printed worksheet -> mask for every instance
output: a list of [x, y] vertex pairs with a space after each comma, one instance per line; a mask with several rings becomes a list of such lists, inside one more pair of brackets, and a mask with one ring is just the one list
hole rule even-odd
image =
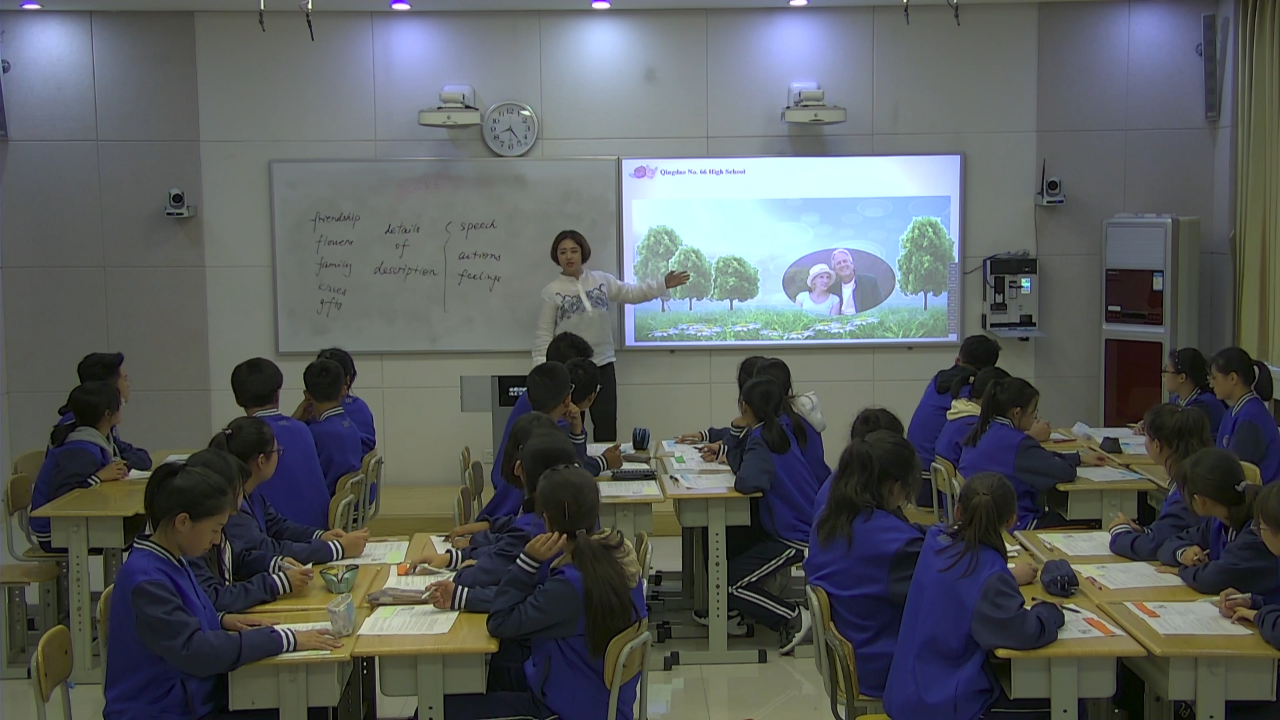
[[642, 481], [606, 481], [598, 484], [601, 498], [634, 498], [649, 497], [661, 499], [664, 495], [656, 480], [644, 480]]
[[[278, 624], [274, 626], [278, 629], [290, 629], [298, 632], [310, 630], [331, 629], [331, 624], [328, 622], [316, 622], [314, 623], [290, 623]], [[331, 651], [323, 650], [310, 650], [308, 651], [295, 651], [281, 654], [277, 657], [284, 658], [292, 658], [314, 656], [322, 656], [329, 655]]]
[[1144, 476], [1125, 469], [1110, 467], [1078, 467], [1077, 472], [1077, 477], [1091, 480], [1095, 482], [1111, 482], [1133, 480], [1145, 480]]
[[447, 580], [452, 580], [455, 574], [451, 571], [443, 571], [438, 574], [415, 575], [390, 575], [384, 584], [383, 588], [399, 588], [425, 591], [431, 584]]
[[1121, 438], [1120, 443], [1123, 454], [1134, 455], [1147, 455], [1145, 439], [1141, 437], [1135, 437], [1133, 438]]
[[732, 472], [728, 465], [723, 465], [713, 461], [704, 461], [698, 451], [696, 449], [689, 451], [679, 451], [674, 455], [666, 459], [667, 467], [673, 472], [709, 472], [728, 473]]
[[[1084, 608], [1069, 603], [1064, 606], [1065, 624], [1058, 632], [1058, 640], [1104, 637], [1110, 637], [1124, 635], [1123, 631], [1111, 624], [1106, 620]], [[1065, 608], [1073, 608], [1076, 612], [1065, 610]]]
[[127, 475], [127, 479], [132, 480], [142, 480], [147, 479], [152, 475], [151, 471], [146, 471], [134, 469], [131, 469]]
[[1209, 602], [1130, 602], [1125, 605], [1162, 635], [1250, 635], [1252, 631], [1221, 616], [1217, 607]]
[[166, 457], [162, 463], [185, 463], [190, 456], [189, 454], [174, 454]]
[[1041, 533], [1037, 536], [1046, 547], [1059, 550], [1068, 556], [1103, 556], [1112, 554], [1109, 547], [1110, 536], [1109, 532], [1098, 531], [1094, 532], [1070, 533]]
[[345, 564], [397, 564], [405, 561], [409, 543], [408, 541], [383, 541], [367, 543], [362, 555], [356, 558], [349, 558], [339, 561]]
[[426, 605], [414, 605], [412, 606], [387, 606], [376, 609], [363, 624], [358, 632], [363, 635], [432, 635], [449, 633], [460, 612], [442, 610]]
[[1113, 590], [1154, 587], [1176, 587], [1184, 584], [1179, 575], [1159, 573], [1154, 566], [1140, 562], [1127, 562], [1090, 565], [1075, 565], [1074, 568], [1083, 576], [1091, 578], [1104, 587]]
[[683, 473], [672, 476], [678, 485], [688, 489], [709, 490], [727, 490], [733, 488], [735, 478], [731, 475], [725, 474], [703, 474]]
[[[603, 454], [603, 452], [617, 443], [588, 443], [588, 454], [595, 456]], [[621, 454], [631, 454], [635, 451], [632, 443], [624, 443], [619, 445]]]
[[1052, 432], [1050, 438], [1050, 442], [1070, 442], [1076, 439], [1062, 433], [1056, 432]]
[[446, 550], [453, 548], [451, 544], [443, 535], [433, 535], [431, 538], [436, 554], [444, 554]]

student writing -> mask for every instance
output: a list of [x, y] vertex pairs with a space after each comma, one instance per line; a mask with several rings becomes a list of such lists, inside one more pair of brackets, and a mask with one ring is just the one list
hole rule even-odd
[[902, 613], [923, 541], [923, 531], [906, 520], [900, 507], [913, 497], [920, 476], [918, 459], [912, 446], [903, 436], [883, 429], [851, 443], [842, 454], [831, 484], [831, 495], [815, 520], [804, 565], [809, 583], [826, 591], [830, 602], [833, 623], [854, 648], [859, 694], [881, 698], [894, 652]]
[[1106, 461], [1100, 454], [1086, 451], [1078, 453], [1055, 453], [1044, 448], [1041, 443], [1049, 439], [1051, 433], [1049, 424], [1038, 419], [1039, 393], [1031, 384], [1019, 377], [992, 381], [984, 396], [979, 421], [965, 442], [958, 471], [962, 477], [969, 478], [980, 473], [997, 473], [1008, 479], [1016, 492], [1018, 500], [1018, 519], [1015, 529], [1021, 530], [1059, 526], [1066, 522], [1062, 515], [1047, 510], [1045, 496], [1056, 484], [1074, 481], [1078, 464], [1101, 465]]
[[[612, 638], [647, 616], [639, 563], [632, 546], [615, 530], [598, 530], [600, 497], [597, 483], [590, 474], [578, 467], [548, 470], [539, 481], [535, 504], [549, 532], [532, 539], [501, 581], [487, 620], [488, 632], [496, 638], [528, 640], [531, 653], [523, 668], [529, 691], [446, 697], [445, 716], [453, 720], [474, 720], [515, 717], [570, 720], [598, 720], [607, 716], [609, 692], [604, 683], [604, 654]], [[608, 720], [632, 720], [639, 677], [620, 687], [616, 717]], [[538, 585], [539, 569], [549, 562], [547, 581]]]
[[231, 516], [225, 531], [233, 545], [294, 559], [302, 564], [327, 563], [361, 554], [368, 539], [368, 530], [347, 533], [340, 529], [328, 530], [295, 522], [279, 514], [261, 491], [265, 485], [273, 483], [284, 451], [274, 435], [272, 427], [260, 418], [236, 418], [210, 441], [210, 447], [230, 453], [248, 466], [251, 474], [245, 484], [244, 498], [238, 512]]
[[[203, 557], [189, 558], [188, 562], [199, 585], [209, 597], [217, 611], [237, 613], [274, 600], [293, 591], [305, 589], [313, 578], [313, 570], [293, 561], [265, 551], [233, 546], [225, 531], [219, 542]], [[248, 467], [237, 458], [224, 451], [206, 448], [193, 454], [186, 461], [186, 467], [207, 469], [225, 482], [234, 493], [233, 515], [243, 503], [244, 485], [250, 474]]]
[[[907, 437], [916, 449], [923, 470], [929, 468], [936, 454], [936, 441], [946, 421], [946, 416], [951, 406], [953, 389], [958, 378], [971, 378], [971, 374], [997, 364], [1001, 349], [996, 341], [985, 336], [976, 335], [965, 338], [953, 366], [939, 371], [929, 383], [911, 419], [907, 433]], [[934, 500], [930, 485], [926, 482], [922, 485], [916, 500], [919, 507], [933, 507]], [[962, 382], [960, 397], [967, 397], [970, 391]]]
[[[108, 382], [114, 384], [119, 390], [122, 406], [128, 403], [130, 395], [130, 379], [123, 367], [124, 357], [123, 353], [90, 353], [81, 360], [77, 367], [78, 380], [82, 384], [92, 382]], [[130, 469], [147, 470], [152, 468], [153, 460], [145, 449], [130, 444], [120, 437], [118, 426], [111, 429], [111, 441], [115, 445], [120, 457]], [[69, 406], [64, 405], [58, 412], [60, 416], [59, 424], [74, 424], [75, 417]]]
[[296, 631], [275, 629], [267, 621], [247, 616], [218, 613], [196, 580], [185, 557], [201, 557], [215, 545], [231, 511], [235, 495], [226, 482], [205, 469], [165, 463], [148, 480], [144, 504], [154, 535], [140, 537], [117, 575], [110, 617], [111, 630], [104, 687], [106, 720], [131, 720], [142, 717], [164, 720], [236, 717], [227, 711], [226, 674], [243, 665], [294, 650], [332, 650], [342, 645], [329, 631]]
[[[1163, 466], [1171, 479], [1176, 475], [1178, 467], [1196, 452], [1213, 446], [1208, 415], [1189, 406], [1172, 404], [1164, 404], [1151, 407], [1145, 415], [1142, 424], [1147, 454], [1155, 462]], [[1176, 483], [1172, 482], [1156, 520], [1144, 528], [1120, 513], [1109, 526], [1111, 553], [1134, 560], [1145, 561], [1155, 560], [1161, 546], [1171, 538], [1199, 523], [1199, 519], [1190, 509]]]
[[337, 363], [342, 369], [345, 380], [341, 402], [347, 416], [356, 426], [360, 434], [362, 453], [367, 454], [376, 447], [376, 429], [373, 414], [367, 403], [352, 392], [357, 375], [353, 358], [348, 352], [339, 348], [330, 348], [320, 351], [316, 360], [330, 360]]
[[303, 374], [306, 399], [310, 402], [315, 412], [315, 418], [306, 424], [314, 441], [318, 459], [330, 498], [335, 493], [338, 481], [345, 476], [360, 469], [363, 461], [360, 432], [356, 425], [346, 414], [345, 407], [342, 403], [342, 391], [344, 380], [341, 367], [335, 362], [328, 360], [317, 360], [308, 365]]
[[[1011, 376], [1001, 368], [993, 366], [974, 373], [958, 376], [952, 389], [952, 404], [946, 415], [946, 422], [939, 433], [935, 446], [936, 457], [946, 460], [954, 467], [958, 467], [966, 438], [971, 434], [979, 419], [982, 399], [993, 381], [1007, 379]], [[965, 388], [969, 388], [969, 397], [963, 395]]]
[[314, 527], [327, 527], [330, 495], [326, 488], [314, 441], [305, 424], [281, 413], [279, 409], [280, 391], [283, 385], [283, 375], [276, 364], [262, 357], [243, 361], [232, 370], [231, 383], [237, 404], [249, 416], [263, 419], [270, 427], [280, 446], [288, 450], [288, 454], [278, 453], [273, 465], [275, 481], [260, 491], [277, 513], [294, 522]]
[[1171, 351], [1162, 370], [1163, 387], [1169, 394], [1169, 403], [1185, 407], [1192, 407], [1205, 414], [1209, 422], [1211, 434], [1216, 437], [1222, 420], [1228, 408], [1214, 393], [1209, 378], [1208, 364], [1204, 356], [1198, 349], [1189, 347]]
[[1035, 580], [1035, 567], [1023, 565], [1008, 569], [1002, 530], [1014, 527], [1018, 520], [1018, 502], [1012, 484], [996, 473], [982, 473], [968, 478], [959, 496], [955, 526], [936, 526], [928, 530], [913, 576], [884, 693], [884, 707], [891, 717], [939, 720], [972, 720], [1002, 717], [1031, 718], [1027, 712], [1048, 707], [1043, 701], [1011, 701], [1004, 693], [989, 664], [989, 653], [998, 648], [1026, 650], [1042, 647], [1056, 640], [1064, 621], [1063, 611], [1054, 603], [1038, 603], [1027, 609], [1018, 586]]
[[1174, 479], [1184, 498], [1201, 522], [1167, 541], [1159, 551], [1160, 571], [1179, 575], [1188, 586], [1200, 593], [1217, 594], [1228, 588], [1238, 588], [1244, 592], [1268, 596], [1280, 590], [1280, 568], [1253, 526], [1253, 502], [1258, 488], [1247, 484], [1239, 461], [1229, 452], [1214, 448], [1198, 451], [1176, 469]]
[[1273, 383], [1269, 368], [1263, 362], [1254, 360], [1243, 350], [1234, 346], [1215, 354], [1210, 366], [1213, 391], [1230, 408], [1219, 427], [1217, 439], [1218, 446], [1232, 451], [1241, 460], [1258, 466], [1264, 485], [1280, 478], [1280, 430], [1265, 404], [1273, 399]]
[[[1229, 588], [1221, 593], [1218, 603], [1222, 614], [1238, 622], [1251, 622], [1255, 624], [1261, 637], [1273, 647], [1280, 648], [1280, 594], [1262, 595], [1242, 592], [1235, 588]], [[1264, 487], [1258, 495], [1254, 504], [1254, 526], [1267, 549], [1274, 556], [1280, 556], [1280, 484], [1274, 483]], [[1234, 720], [1270, 720], [1280, 715], [1280, 702], [1254, 703], [1233, 702], [1228, 704], [1228, 716]]]

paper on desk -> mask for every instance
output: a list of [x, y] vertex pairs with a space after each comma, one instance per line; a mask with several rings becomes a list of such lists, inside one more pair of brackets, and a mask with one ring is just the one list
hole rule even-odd
[[1123, 454], [1132, 455], [1147, 455], [1145, 439], [1140, 437], [1133, 438], [1123, 438], [1119, 440]]
[[[604, 451], [611, 447], [617, 443], [589, 443], [587, 447], [589, 455], [597, 456], [603, 454]], [[621, 454], [632, 454], [634, 450], [633, 444], [629, 443], [624, 443], [619, 445]]]
[[1221, 616], [1217, 607], [1212, 604], [1204, 602], [1128, 602], [1126, 606], [1162, 635], [1250, 635], [1252, 631]]
[[[289, 629], [299, 632], [311, 630], [330, 630], [332, 625], [328, 622], [316, 622], [314, 623], [290, 623], [278, 624], [273, 627], [279, 629]], [[308, 651], [296, 651], [280, 654], [278, 657], [287, 659], [292, 658], [315, 656], [325, 656], [330, 654], [330, 651], [324, 650], [310, 650]]]
[[662, 498], [663, 493], [655, 480], [644, 480], [642, 481], [613, 481], [601, 482], [598, 486], [602, 498], [611, 498], [649, 497]]
[[1007, 556], [1013, 556], [1022, 551], [1022, 547], [1020, 545], [1006, 542], [1006, 546]]
[[1125, 563], [1108, 563], [1092, 565], [1081, 564], [1073, 566], [1081, 575], [1094, 580], [1107, 589], [1115, 590], [1154, 587], [1175, 587], [1185, 585], [1177, 574], [1160, 573], [1151, 565], [1140, 562], [1127, 562]]
[[1122, 631], [1099, 616], [1084, 608], [1068, 603], [1067, 606], [1074, 608], [1077, 612], [1064, 611], [1065, 621], [1064, 626], [1058, 630], [1058, 640], [1104, 637], [1111, 637], [1125, 634]]
[[452, 549], [452, 544], [442, 535], [433, 535], [431, 538], [436, 554], [444, 554], [448, 549]]
[[425, 575], [401, 575], [391, 574], [382, 587], [387, 588], [399, 588], [425, 591], [431, 584], [447, 580], [452, 580], [455, 575], [454, 571], [445, 573]]
[[405, 561], [409, 543], [408, 541], [383, 541], [367, 543], [361, 556], [354, 558], [346, 558], [338, 562], [345, 564], [397, 564]]
[[191, 456], [188, 454], [174, 454], [166, 457], [162, 463], [183, 463]]
[[709, 462], [703, 460], [697, 450], [690, 451], [679, 451], [667, 460], [669, 469], [676, 472], [712, 472], [727, 473], [731, 472], [729, 467], [713, 461]]
[[699, 490], [724, 490], [731, 489], [734, 485], [734, 476], [726, 474], [701, 474], [687, 473], [673, 476], [677, 483], [685, 488]]
[[361, 627], [357, 634], [366, 635], [432, 635], [449, 633], [460, 612], [440, 610], [428, 605], [413, 605], [411, 606], [387, 606], [376, 609], [367, 619]]
[[1132, 480], [1146, 480], [1144, 476], [1124, 469], [1111, 467], [1078, 467], [1077, 472], [1077, 477], [1091, 480], [1095, 482], [1112, 482]]
[[1076, 439], [1066, 435], [1058, 432], [1052, 432], [1050, 437], [1050, 441], [1055, 442], [1069, 442]]
[[646, 463], [636, 462], [623, 462], [622, 466], [618, 469], [623, 470], [648, 470], [652, 469], [650, 465]]
[[1059, 550], [1068, 556], [1103, 556], [1112, 554], [1109, 547], [1110, 536], [1109, 532], [1096, 532], [1070, 533], [1041, 533], [1037, 536], [1047, 548]]
[[127, 479], [132, 480], [138, 480], [147, 479], [152, 475], [151, 471], [146, 471], [134, 469], [131, 469], [128, 474]]
[[[1128, 427], [1112, 428], [1086, 428], [1085, 429], [1086, 435], [1100, 444], [1104, 438], [1111, 437], [1121, 439], [1137, 437], [1134, 431]], [[1073, 432], [1082, 425], [1078, 423]]]

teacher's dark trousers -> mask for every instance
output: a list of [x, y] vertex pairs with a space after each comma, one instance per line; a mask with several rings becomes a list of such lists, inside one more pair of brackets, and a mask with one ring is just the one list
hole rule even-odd
[[599, 368], [601, 385], [596, 398], [589, 409], [587, 415], [592, 425], [594, 442], [616, 442], [618, 438], [617, 427], [617, 386], [615, 368], [615, 364], [611, 362]]

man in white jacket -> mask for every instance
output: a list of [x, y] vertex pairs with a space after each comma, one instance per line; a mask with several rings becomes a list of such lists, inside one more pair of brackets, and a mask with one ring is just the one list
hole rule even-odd
[[617, 397], [612, 319], [609, 303], [638, 304], [661, 297], [670, 289], [686, 284], [689, 280], [689, 272], [670, 271], [663, 280], [634, 284], [623, 282], [607, 272], [585, 269], [592, 252], [583, 234], [573, 230], [565, 230], [558, 234], [552, 244], [550, 257], [561, 269], [561, 275], [542, 290], [542, 306], [532, 352], [535, 365], [544, 362], [547, 346], [559, 332], [572, 332], [584, 338], [595, 351], [593, 359], [601, 371], [600, 389], [589, 413], [593, 428], [593, 439], [597, 442], [617, 442]]

